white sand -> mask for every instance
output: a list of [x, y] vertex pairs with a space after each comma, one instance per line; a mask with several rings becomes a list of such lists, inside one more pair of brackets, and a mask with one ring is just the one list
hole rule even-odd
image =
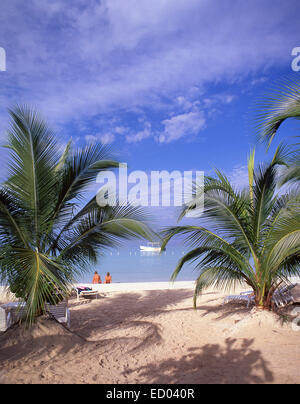
[[86, 286], [92, 288], [93, 290], [97, 290], [101, 293], [118, 292], [143, 291], [152, 290], [157, 290], [180, 289], [194, 289], [195, 285], [195, 281], [176, 281], [174, 282], [147, 282], [125, 283], [98, 284], [87, 284], [79, 283], [74, 286]]
[[[70, 300], [71, 322], [71, 333], [54, 321], [43, 318], [28, 332], [19, 327], [12, 328], [0, 336], [0, 382], [5, 383], [205, 383], [300, 383], [300, 355], [299, 342], [300, 332], [293, 331], [290, 324], [282, 325], [272, 313], [250, 313], [243, 304], [230, 304], [222, 305], [223, 295], [214, 291], [208, 291], [199, 299], [197, 312], [192, 307], [192, 287], [155, 290], [141, 290], [137, 287], [135, 291], [108, 292], [106, 296], [96, 300], [84, 300], [77, 304], [76, 299]], [[297, 287], [296, 293], [300, 298], [300, 287]]]
[[[92, 288], [93, 290], [97, 290], [101, 293], [119, 292], [142, 291], [159, 290], [190, 289], [194, 289], [195, 283], [194, 281], [177, 281], [173, 282], [147, 282], [125, 283], [98, 284], [82, 283], [77, 283], [73, 286], [84, 286]], [[7, 287], [0, 286], [0, 303], [5, 303], [9, 301], [13, 301], [17, 300]], [[289, 280], [293, 283], [300, 283], [300, 278], [292, 278]], [[245, 288], [240, 290], [248, 290], [250, 286], [245, 286]], [[229, 293], [235, 293], [234, 291]]]

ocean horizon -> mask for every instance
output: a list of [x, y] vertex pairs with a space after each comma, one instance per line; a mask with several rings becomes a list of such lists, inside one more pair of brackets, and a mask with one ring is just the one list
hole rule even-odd
[[[111, 273], [113, 283], [134, 282], [159, 282], [170, 281], [172, 274], [175, 269], [178, 262], [182, 256], [188, 252], [188, 250], [178, 246], [173, 246], [160, 253], [152, 253], [141, 251], [138, 245], [131, 245], [109, 251], [100, 256], [96, 265], [91, 265], [91, 269], [87, 271], [75, 280], [79, 283], [91, 283], [92, 281], [94, 272], [97, 271], [103, 281], [107, 272]], [[176, 280], [181, 281], [191, 281], [196, 279], [197, 274], [192, 264], [185, 264]]]

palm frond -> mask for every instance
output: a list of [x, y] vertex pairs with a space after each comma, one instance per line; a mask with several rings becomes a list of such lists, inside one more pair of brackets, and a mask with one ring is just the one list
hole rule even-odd
[[38, 116], [36, 112], [25, 106], [26, 107], [17, 107], [9, 112], [12, 120], [8, 135], [8, 143], [11, 147], [11, 158], [9, 164], [9, 178], [5, 185], [7, 189], [13, 197], [17, 199], [20, 205], [26, 212], [26, 218], [30, 224], [35, 241], [35, 245], [39, 246], [41, 236], [47, 223], [52, 207], [55, 184], [55, 177], [53, 174], [53, 170], [58, 161], [58, 155], [55, 151], [57, 147], [56, 143], [51, 132], [44, 121]]
[[67, 268], [60, 265], [53, 260], [38, 252], [31, 249], [21, 249], [14, 248], [7, 252], [5, 257], [1, 263], [2, 270], [5, 271], [11, 290], [17, 297], [21, 297], [26, 300], [27, 316], [27, 321], [31, 324], [36, 316], [42, 312], [46, 302], [53, 304], [67, 296], [68, 290], [68, 284], [71, 280], [70, 272]]
[[15, 199], [10, 196], [8, 192], [4, 189], [0, 189], [0, 239], [1, 245], [5, 245], [18, 244], [23, 245], [23, 247], [27, 247], [28, 243], [26, 238], [27, 238], [26, 230], [22, 224], [21, 218], [23, 213], [24, 213], [16, 203]]
[[299, 79], [291, 78], [287, 78], [281, 80], [273, 86], [268, 95], [264, 96], [258, 103], [258, 112], [256, 122], [260, 140], [265, 141], [270, 145], [273, 139], [282, 123], [288, 119], [300, 119], [300, 84]]
[[197, 297], [206, 289], [211, 288], [216, 288], [224, 291], [228, 290], [233, 289], [237, 286], [240, 286], [244, 284], [245, 280], [241, 272], [232, 269], [225, 266], [208, 266], [201, 268], [201, 272], [196, 281], [196, 283], [193, 302], [194, 302], [194, 307], [196, 310], [197, 301]]
[[71, 282], [90, 267], [105, 249], [119, 245], [120, 241], [135, 237], [152, 239], [153, 234], [148, 225], [146, 212], [139, 208], [130, 206], [99, 207], [95, 196], [86, 204], [84, 191], [94, 182], [98, 173], [120, 165], [112, 159], [109, 148], [97, 144], [93, 144], [73, 152], [69, 141], [64, 151], [60, 152], [54, 136], [46, 124], [35, 111], [26, 106], [10, 109], [11, 123], [8, 135], [8, 148], [10, 152], [9, 169], [9, 177], [0, 188], [0, 280], [8, 284], [12, 292], [25, 301], [27, 306], [27, 322], [32, 323], [35, 317], [43, 312], [45, 303], [55, 303], [67, 296]]
[[74, 206], [78, 207], [80, 202], [82, 202], [82, 194], [90, 184], [94, 182], [99, 172], [111, 168], [119, 167], [119, 162], [113, 161], [110, 157], [110, 153], [108, 148], [100, 144], [92, 144], [82, 150], [78, 149], [73, 155], [66, 159], [65, 163], [60, 171], [61, 175], [60, 180], [57, 184], [57, 202], [54, 211], [53, 217], [60, 221], [63, 217], [63, 215], [69, 215], [74, 211]]
[[[211, 286], [224, 289], [243, 283], [249, 285], [254, 291], [256, 304], [269, 307], [270, 303], [269, 293], [273, 293], [282, 281], [286, 281], [289, 275], [299, 274], [300, 234], [300, 195], [296, 188], [283, 195], [278, 194], [278, 168], [286, 164], [287, 148], [281, 144], [276, 151], [271, 163], [254, 167], [254, 152], [250, 156], [248, 161], [249, 181], [249, 190], [236, 191], [225, 176], [216, 170], [217, 178], [206, 178], [204, 188], [205, 208], [200, 220], [210, 228], [199, 226], [178, 226], [167, 229], [162, 232], [164, 239], [162, 246], [164, 248], [174, 236], [183, 237], [190, 250], [178, 263], [171, 278], [174, 280], [187, 262], [195, 265], [195, 269], [200, 273], [197, 279], [194, 298], [194, 306], [198, 295], [203, 289]], [[182, 212], [181, 217], [196, 205], [194, 199]]]

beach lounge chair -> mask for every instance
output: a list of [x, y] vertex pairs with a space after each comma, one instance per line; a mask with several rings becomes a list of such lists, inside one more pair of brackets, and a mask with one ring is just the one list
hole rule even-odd
[[79, 298], [82, 297], [91, 297], [95, 296], [97, 300], [99, 293], [99, 292], [95, 290], [91, 290], [93, 291], [84, 291], [77, 295], [77, 299], [79, 302]]
[[[26, 315], [26, 307], [25, 303], [21, 302], [12, 302], [0, 306], [0, 331], [5, 331], [20, 320]], [[67, 325], [68, 328], [70, 328], [70, 314], [69, 310], [67, 306], [67, 302], [63, 302], [55, 305], [46, 304], [45, 308], [47, 313], [48, 313], [52, 316], [59, 322]]]
[[9, 302], [11, 303], [4, 304], [0, 306], [0, 331], [5, 331], [14, 324], [16, 323], [26, 315], [26, 308], [25, 303], [21, 302]]
[[60, 323], [65, 324], [69, 329], [70, 327], [70, 322], [71, 320], [70, 315], [70, 311], [69, 311], [67, 302], [61, 302], [60, 304], [54, 305], [46, 304], [45, 307], [46, 313], [50, 314], [50, 316], [52, 316]]
[[245, 292], [242, 292], [238, 295], [230, 295], [225, 297], [223, 301], [223, 304], [234, 301], [241, 302], [246, 302], [247, 304], [247, 308], [253, 301], [254, 303], [254, 296], [251, 296], [253, 292], [254, 291], [249, 291]]
[[3, 332], [7, 330], [12, 324], [12, 318], [11, 313], [4, 308], [0, 307], [0, 332]]
[[74, 289], [76, 292], [77, 296], [77, 300], [78, 302], [80, 301], [80, 297], [92, 297], [94, 296], [97, 300], [99, 293], [99, 291], [95, 290], [90, 289], [92, 288], [84, 287], [75, 287]]
[[289, 284], [291, 285], [287, 285], [280, 288], [275, 291], [272, 297], [272, 301], [277, 307], [281, 306], [284, 306], [294, 301], [291, 291], [297, 284]]
[[[272, 303], [278, 307], [280, 306], [284, 306], [294, 301], [291, 291], [298, 284], [289, 284], [291, 285], [286, 285], [280, 288], [275, 291], [272, 297]], [[246, 291], [248, 292], [243, 292], [239, 295], [234, 295], [226, 296], [223, 301], [223, 305], [224, 304], [231, 301], [242, 301], [247, 302], [247, 306], [248, 308], [250, 304], [254, 302], [255, 298], [250, 295], [254, 292], [252, 291]]]

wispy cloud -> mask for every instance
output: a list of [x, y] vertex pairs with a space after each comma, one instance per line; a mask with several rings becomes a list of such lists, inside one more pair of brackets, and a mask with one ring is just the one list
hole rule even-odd
[[236, 189], [241, 190], [249, 186], [249, 184], [248, 169], [246, 165], [240, 165], [242, 166], [237, 166], [233, 168], [232, 172], [228, 176], [231, 183]]
[[[0, 75], [1, 103], [0, 115], [1, 121], [5, 114], [4, 107], [17, 102], [27, 102], [35, 105], [56, 125], [64, 125], [86, 119], [96, 119], [100, 116], [111, 120], [111, 114], [123, 113], [131, 109], [166, 111], [166, 116], [159, 118], [165, 127], [159, 138], [162, 143], [184, 138], [184, 125], [191, 134], [203, 127], [205, 119], [199, 110], [194, 111], [196, 100], [201, 90], [203, 99], [210, 100], [205, 91], [206, 84], [221, 81], [233, 82], [252, 74], [255, 82], [255, 73], [270, 66], [284, 66], [290, 56], [290, 49], [298, 43], [298, 33], [292, 27], [297, 26], [298, 1], [291, 0], [287, 3], [277, 0], [253, 1], [249, 4], [240, 0], [215, 4], [209, 1], [186, 0], [89, 0], [74, 0], [71, 5], [61, 0], [29, 0], [25, 2], [2, 0], [0, 20], [0, 45], [7, 50], [7, 71]], [[140, 141], [153, 135], [153, 131], [148, 127], [126, 137], [127, 141]], [[176, 117], [170, 117], [169, 113], [175, 107], [179, 109]], [[194, 119], [196, 113], [201, 122], [197, 126]], [[219, 102], [230, 102], [230, 98], [220, 99]], [[191, 97], [192, 91], [198, 91], [197, 97]], [[125, 123], [120, 122], [118, 128], [127, 127]], [[94, 130], [99, 133], [100, 127]]]
[[115, 135], [111, 133], [100, 133], [96, 135], [87, 135], [85, 136], [85, 140], [88, 144], [89, 143], [99, 142], [105, 145], [113, 143], [114, 139], [115, 139]]
[[126, 135], [126, 139], [129, 143], [142, 141], [143, 140], [151, 136], [152, 134], [151, 123], [149, 122], [145, 122], [144, 127], [145, 128], [135, 133], [133, 133]]
[[159, 135], [158, 139], [160, 143], [169, 143], [175, 140], [177, 140], [183, 137], [191, 137], [197, 135], [199, 131], [205, 127], [205, 121], [204, 114], [198, 111], [196, 112], [191, 112], [183, 114], [178, 115], [171, 118], [163, 121], [164, 128], [163, 132]]

